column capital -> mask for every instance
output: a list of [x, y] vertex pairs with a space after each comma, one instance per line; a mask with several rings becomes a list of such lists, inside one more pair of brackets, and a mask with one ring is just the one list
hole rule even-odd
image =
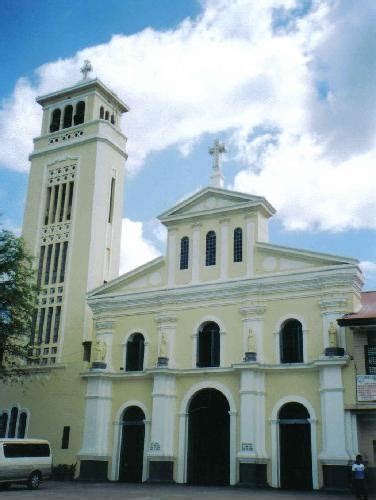
[[202, 223], [200, 222], [195, 222], [191, 223], [191, 228], [194, 230], [198, 230], [202, 227]]
[[266, 310], [266, 307], [262, 305], [258, 304], [249, 304], [251, 305], [247, 305], [240, 308], [239, 311], [242, 316], [244, 320], [248, 320], [257, 319], [263, 316]]

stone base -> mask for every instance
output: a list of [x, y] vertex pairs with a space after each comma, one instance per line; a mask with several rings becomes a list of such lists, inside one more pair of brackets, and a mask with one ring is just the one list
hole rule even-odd
[[257, 353], [255, 352], [246, 352], [244, 358], [244, 360], [245, 362], [256, 361], [257, 357]]
[[153, 461], [155, 460], [149, 462], [149, 475], [148, 482], [166, 482], [170, 483], [173, 482], [173, 465], [174, 465], [173, 461]]
[[324, 489], [333, 490], [348, 490], [351, 484], [351, 470], [350, 466], [344, 465], [335, 465], [323, 464], [323, 485]]
[[107, 365], [105, 362], [99, 362], [95, 361], [97, 362], [93, 362], [91, 368], [94, 369], [106, 369]]
[[158, 357], [158, 359], [157, 366], [160, 367], [164, 367], [168, 366], [168, 364], [169, 358], [165, 357]]
[[338, 347], [328, 347], [326, 348], [325, 349], [325, 356], [331, 357], [336, 356], [344, 356], [345, 354], [344, 348]]
[[239, 463], [239, 486], [247, 486], [261, 488], [268, 486], [267, 481], [267, 464], [243, 463]]
[[100, 482], [107, 481], [108, 461], [90, 460], [82, 460], [80, 463], [80, 469], [79, 480], [93, 482]]

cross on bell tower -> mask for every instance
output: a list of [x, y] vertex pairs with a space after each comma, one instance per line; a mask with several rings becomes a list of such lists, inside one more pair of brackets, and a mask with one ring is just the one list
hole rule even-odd
[[211, 180], [211, 184], [213, 187], [222, 188], [224, 187], [224, 179], [221, 168], [221, 155], [227, 152], [224, 144], [220, 143], [218, 139], [215, 139], [213, 147], [209, 148], [209, 154], [213, 156], [213, 162]]

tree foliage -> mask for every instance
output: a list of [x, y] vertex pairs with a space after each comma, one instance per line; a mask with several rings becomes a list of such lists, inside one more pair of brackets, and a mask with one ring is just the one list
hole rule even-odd
[[36, 302], [37, 289], [34, 270], [32, 264], [33, 259], [27, 250], [23, 239], [6, 230], [0, 230], [0, 378], [5, 378], [19, 372], [28, 360], [32, 320]]

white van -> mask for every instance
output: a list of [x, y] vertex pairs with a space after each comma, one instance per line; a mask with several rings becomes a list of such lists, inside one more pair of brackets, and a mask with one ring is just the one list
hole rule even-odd
[[12, 483], [25, 483], [29, 489], [34, 489], [38, 488], [41, 481], [51, 476], [52, 458], [50, 446], [48, 441], [36, 439], [15, 439], [0, 439], [0, 487], [7, 488]]

